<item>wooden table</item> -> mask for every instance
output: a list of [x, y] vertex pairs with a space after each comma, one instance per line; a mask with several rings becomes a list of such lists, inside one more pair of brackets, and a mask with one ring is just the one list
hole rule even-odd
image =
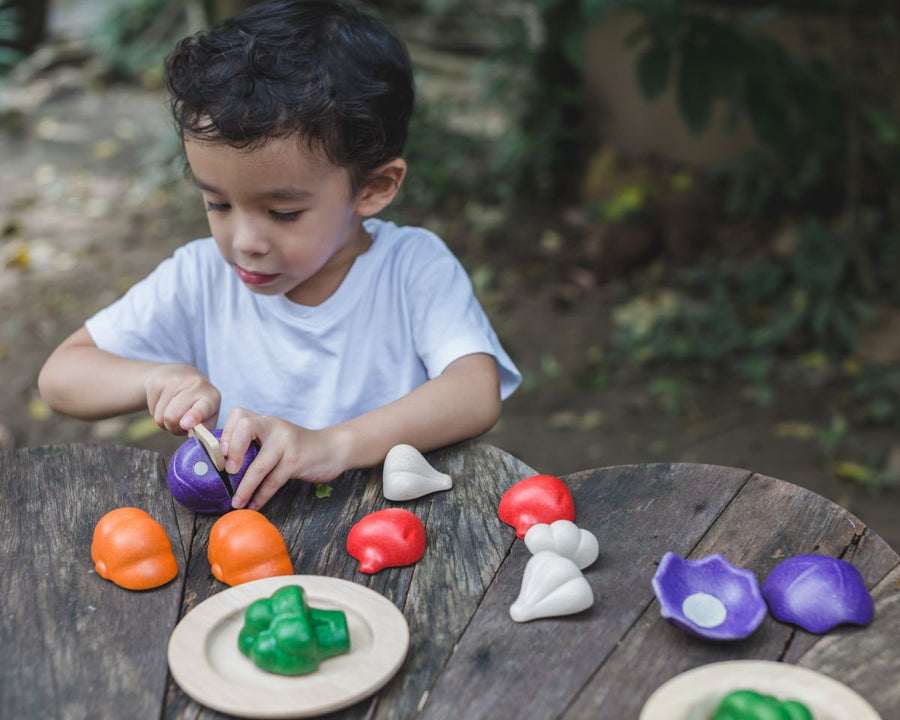
[[[402, 669], [381, 692], [334, 717], [422, 718], [636, 718], [647, 697], [663, 682], [689, 668], [726, 659], [769, 659], [804, 665], [839, 679], [860, 693], [888, 720], [900, 719], [900, 557], [860, 521], [825, 498], [785, 482], [738, 469], [686, 464], [626, 466], [584, 471], [563, 478], [574, 494], [577, 523], [598, 535], [602, 555], [585, 573], [595, 592], [595, 606], [580, 615], [516, 625], [508, 618], [529, 554], [512, 529], [497, 520], [496, 507], [505, 488], [535, 471], [496, 448], [475, 441], [429, 455], [432, 465], [454, 476], [454, 490], [404, 504], [426, 524], [429, 548], [420, 563], [367, 576], [343, 548], [348, 529], [364, 514], [391, 505], [380, 496], [380, 470], [350, 472], [335, 482], [331, 499], [317, 500], [308, 485], [293, 482], [266, 506], [265, 513], [283, 532], [298, 574], [323, 574], [364, 584], [392, 599], [408, 619], [412, 645]], [[170, 632], [185, 612], [226, 587], [211, 576], [205, 550], [213, 517], [193, 515], [174, 504], [166, 487], [164, 459], [156, 453], [114, 446], [63, 446], [25, 449], [1, 454], [2, 588], [0, 718], [202, 718], [218, 716], [190, 700], [167, 674], [166, 649]], [[812, 551], [849, 560], [861, 571], [876, 600], [876, 618], [866, 629], [843, 629], [818, 637], [768, 618], [748, 640], [714, 645], [692, 638], [662, 620], [649, 582], [666, 550], [694, 558], [716, 552], [763, 578], [783, 558]], [[89, 550], [94, 525], [107, 510], [126, 505], [140, 506], [161, 522], [176, 546], [180, 574], [171, 584], [152, 591], [129, 593], [94, 574]]]

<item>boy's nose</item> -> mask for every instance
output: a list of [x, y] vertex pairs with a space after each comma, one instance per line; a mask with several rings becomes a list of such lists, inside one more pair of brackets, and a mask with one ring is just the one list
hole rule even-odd
[[264, 254], [268, 248], [264, 233], [260, 228], [255, 227], [254, 223], [246, 221], [240, 221], [236, 224], [232, 238], [232, 245], [235, 251], [249, 255], [255, 255]]

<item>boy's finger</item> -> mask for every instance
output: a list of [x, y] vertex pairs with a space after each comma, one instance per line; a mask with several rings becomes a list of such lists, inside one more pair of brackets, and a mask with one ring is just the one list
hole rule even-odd
[[[238, 421], [246, 416], [248, 412], [242, 408], [236, 407], [231, 410], [226, 418], [220, 439], [220, 445], [224, 453], [227, 457], [233, 444], [232, 438], [234, 429]], [[241, 462], [243, 461], [243, 457], [241, 457]]]
[[190, 428], [185, 428], [182, 424], [184, 416], [192, 406], [193, 399], [182, 392], [177, 392], [170, 398], [166, 399], [164, 394], [162, 400], [166, 400], [165, 405], [161, 401], [163, 423], [163, 427], [170, 432], [183, 435]]
[[193, 404], [182, 417], [179, 423], [181, 429], [186, 431], [198, 424], [210, 420], [215, 415], [216, 410], [207, 399], [201, 398], [193, 403]]
[[232, 499], [232, 507], [236, 509], [245, 507], [263, 481], [277, 464], [277, 457], [271, 457], [261, 451], [247, 469]]

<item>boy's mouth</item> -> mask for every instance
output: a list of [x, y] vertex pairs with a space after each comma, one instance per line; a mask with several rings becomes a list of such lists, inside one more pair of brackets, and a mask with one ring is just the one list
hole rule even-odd
[[278, 273], [272, 274], [253, 272], [235, 265], [234, 267], [239, 279], [247, 285], [262, 286], [270, 284], [276, 281], [280, 277]]

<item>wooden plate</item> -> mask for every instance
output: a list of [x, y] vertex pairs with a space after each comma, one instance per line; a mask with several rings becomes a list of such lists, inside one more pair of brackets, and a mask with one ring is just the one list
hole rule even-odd
[[712, 715], [724, 696], [735, 690], [748, 689], [783, 700], [795, 700], [804, 704], [817, 720], [881, 720], [879, 714], [859, 695], [842, 683], [818, 672], [791, 664], [768, 661], [729, 661], [705, 665], [680, 674], [659, 687], [646, 702], [639, 720], [707, 720]]
[[[189, 612], [174, 629], [168, 644], [168, 661], [172, 675], [181, 688], [198, 703], [222, 712], [250, 718], [310, 717], [347, 707], [374, 693], [389, 681], [403, 663], [409, 644], [409, 632], [405, 618], [396, 606], [382, 595], [362, 585], [336, 578], [308, 575], [295, 575], [261, 579], [233, 587], [209, 598]], [[310, 607], [342, 610], [346, 615], [350, 637], [350, 653], [326, 659], [314, 673], [297, 676], [283, 676], [262, 671], [237, 649], [238, 635], [243, 625], [243, 613], [251, 602], [271, 595], [276, 589], [288, 585], [303, 586]]]

